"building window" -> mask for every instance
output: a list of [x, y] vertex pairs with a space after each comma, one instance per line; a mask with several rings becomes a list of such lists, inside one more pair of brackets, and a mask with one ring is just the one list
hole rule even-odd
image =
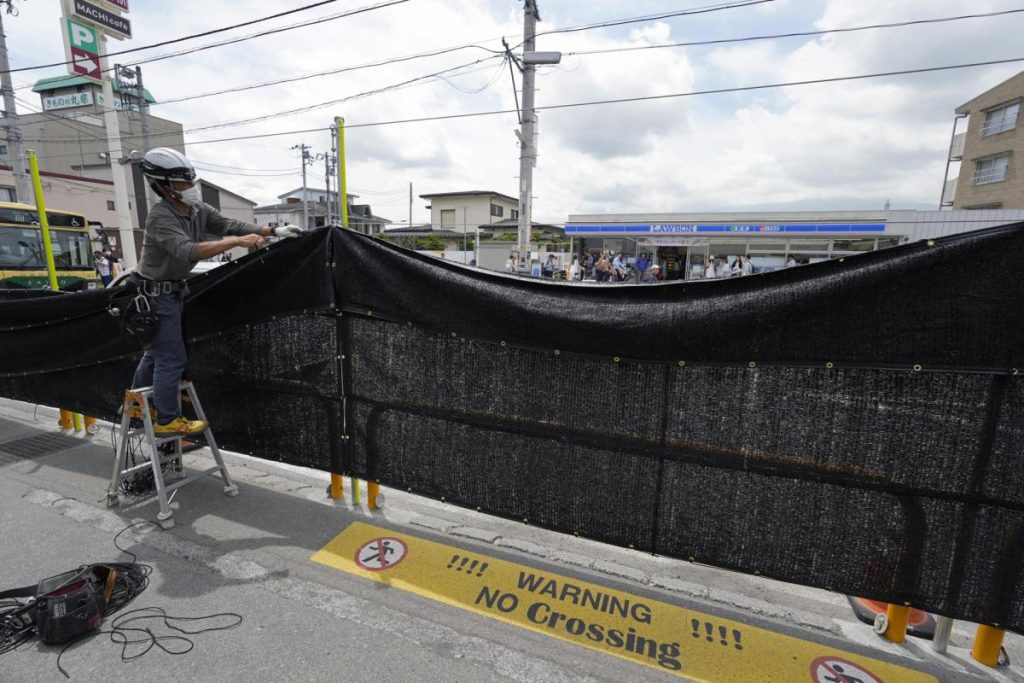
[[456, 226], [455, 209], [440, 210], [441, 229], [452, 229]]
[[518, 209], [512, 209], [511, 212], [511, 219], [518, 219], [520, 214]]
[[504, 215], [504, 207], [492, 203], [490, 206], [490, 216], [501, 217]]
[[0, 187], [0, 201], [9, 202], [14, 202], [14, 188]]
[[965, 210], [988, 210], [1001, 209], [1003, 205], [1002, 202], [993, 202], [989, 203], [975, 205], [965, 206], [961, 207]]
[[1010, 155], [1008, 152], [976, 161], [976, 166], [974, 176], [974, 184], [977, 185], [1002, 181], [1005, 180]]
[[110, 200], [106, 200], [106, 206], [108, 211], [114, 211], [115, 209], [115, 205], [114, 201]]
[[994, 109], [988, 110], [986, 113], [982, 129], [982, 135], [985, 136], [991, 135], [1015, 128], [1021, 102], [1017, 101]]
[[8, 150], [7, 145], [0, 145], [0, 155], [6, 155], [8, 154]]

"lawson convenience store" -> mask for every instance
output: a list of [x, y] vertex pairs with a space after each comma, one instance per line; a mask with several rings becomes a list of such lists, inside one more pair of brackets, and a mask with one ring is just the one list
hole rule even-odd
[[746, 255], [759, 272], [772, 271], [793, 263], [804, 264], [852, 255], [897, 245], [904, 242], [930, 238], [1024, 220], [1024, 210], [966, 211], [917, 211], [897, 210], [865, 212], [804, 212], [764, 213], [571, 215], [565, 226], [565, 235], [573, 240], [573, 253], [612, 251], [632, 260], [644, 253], [660, 265], [667, 279], [703, 279], [709, 262], [730, 264], [741, 255]]

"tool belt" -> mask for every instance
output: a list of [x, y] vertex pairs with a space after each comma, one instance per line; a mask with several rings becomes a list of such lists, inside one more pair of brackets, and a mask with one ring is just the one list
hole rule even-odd
[[182, 291], [186, 288], [186, 284], [184, 280], [173, 280], [169, 281], [153, 280], [148, 279], [141, 276], [136, 273], [132, 275], [132, 279], [138, 287], [140, 291], [149, 296], [153, 297]]

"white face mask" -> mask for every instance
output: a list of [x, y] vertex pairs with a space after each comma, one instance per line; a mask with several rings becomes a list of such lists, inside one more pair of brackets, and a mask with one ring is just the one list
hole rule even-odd
[[195, 184], [185, 190], [179, 192], [180, 200], [189, 205], [202, 203], [202, 197], [200, 189]]

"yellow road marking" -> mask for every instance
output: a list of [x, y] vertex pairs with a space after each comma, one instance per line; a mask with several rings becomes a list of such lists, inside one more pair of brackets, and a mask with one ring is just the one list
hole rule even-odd
[[933, 675], [745, 624], [526, 566], [355, 521], [312, 557], [313, 561], [390, 586], [660, 670], [703, 681], [722, 683], [758, 681], [815, 682], [820, 680], [913, 683], [938, 681]]

